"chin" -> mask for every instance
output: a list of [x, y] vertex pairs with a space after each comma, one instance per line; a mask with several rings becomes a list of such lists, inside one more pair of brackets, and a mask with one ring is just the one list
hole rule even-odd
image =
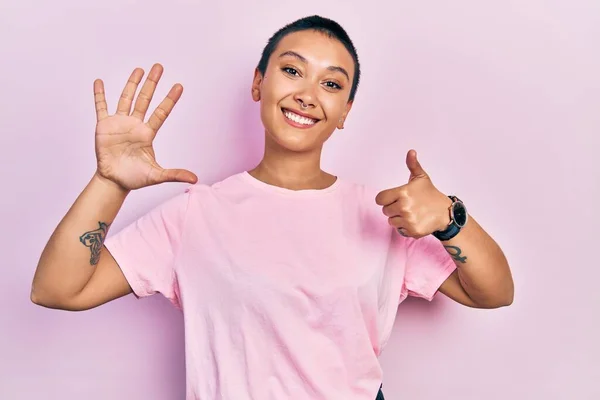
[[322, 147], [322, 143], [314, 140], [313, 138], [306, 137], [306, 135], [300, 135], [294, 132], [283, 130], [272, 133], [267, 132], [271, 142], [277, 146], [285, 150], [301, 153], [304, 152], [310, 152]]

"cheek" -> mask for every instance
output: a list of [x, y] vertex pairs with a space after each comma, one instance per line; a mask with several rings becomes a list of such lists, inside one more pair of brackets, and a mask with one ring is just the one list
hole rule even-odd
[[270, 103], [277, 103], [287, 96], [293, 93], [293, 85], [291, 81], [276, 73], [276, 72], [270, 74], [263, 82], [261, 90], [261, 98], [265, 100], [265, 102]]
[[321, 105], [327, 117], [329, 123], [336, 125], [344, 113], [346, 104], [339, 99], [334, 96], [323, 96], [321, 101]]

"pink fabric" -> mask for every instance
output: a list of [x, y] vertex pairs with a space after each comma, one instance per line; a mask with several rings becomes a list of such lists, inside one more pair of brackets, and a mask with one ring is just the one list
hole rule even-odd
[[187, 399], [311, 399], [356, 399], [373, 400], [383, 379], [378, 357], [390, 336], [398, 304], [409, 295], [431, 300], [441, 284], [455, 269], [454, 263], [439, 241], [431, 236], [417, 240], [402, 237], [390, 225], [375, 201], [376, 191], [338, 179], [334, 185], [324, 190], [293, 191], [265, 184], [243, 171], [211, 186], [198, 184], [159, 206], [115, 235], [110, 235], [105, 244], [122, 269], [137, 297], [161, 293], [184, 312], [186, 352]]

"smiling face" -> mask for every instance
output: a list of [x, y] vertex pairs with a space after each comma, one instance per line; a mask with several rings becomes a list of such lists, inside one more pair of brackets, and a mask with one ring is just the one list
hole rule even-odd
[[352, 104], [348, 101], [353, 82], [354, 66], [353, 58], [341, 42], [313, 29], [291, 33], [282, 38], [269, 60], [264, 76], [256, 71], [252, 88], [252, 96], [255, 101], [260, 101], [261, 118], [266, 131], [266, 140], [284, 149], [296, 152], [309, 152], [320, 149], [336, 128], [341, 129]]

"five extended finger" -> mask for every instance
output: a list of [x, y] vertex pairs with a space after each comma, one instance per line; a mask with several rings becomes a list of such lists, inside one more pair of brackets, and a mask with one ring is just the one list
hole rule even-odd
[[168, 182], [177, 182], [195, 184], [198, 180], [196, 175], [190, 171], [183, 169], [165, 169], [157, 168], [152, 171], [150, 178], [153, 184], [158, 184]]
[[103, 81], [99, 79], [95, 79], [93, 87], [94, 88], [95, 108], [97, 117], [97, 121], [99, 121], [107, 117], [108, 117], [107, 103], [106, 102]]
[[148, 121], [148, 125], [154, 132], [156, 134], [170, 114], [178, 100], [179, 100], [182, 94], [183, 90], [183, 86], [179, 84], [175, 84], [171, 89], [163, 101], [159, 105], [154, 112], [150, 117]]
[[144, 74], [144, 70], [140, 68], [136, 68], [131, 74], [121, 94], [118, 104], [116, 113], [122, 115], [130, 115], [132, 103], [139, 84]]
[[136, 99], [132, 116], [142, 120], [144, 119], [156, 89], [158, 83], [163, 73], [163, 66], [157, 63], [151, 69], [141, 90]]

